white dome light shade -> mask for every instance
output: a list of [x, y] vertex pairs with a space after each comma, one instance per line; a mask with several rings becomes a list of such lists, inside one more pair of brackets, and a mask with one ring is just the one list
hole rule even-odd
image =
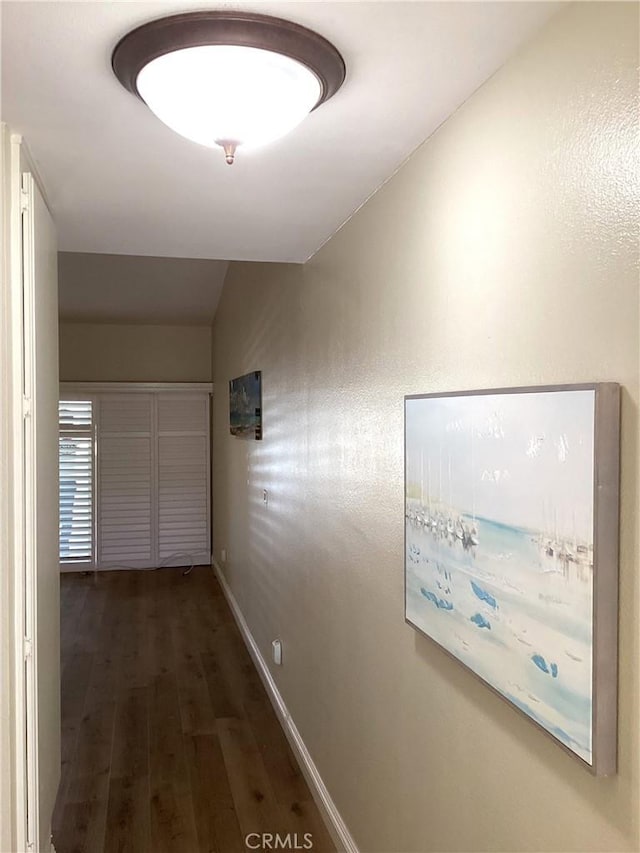
[[208, 147], [222, 146], [227, 163], [233, 164], [236, 146], [252, 147], [267, 143], [291, 131], [311, 111], [332, 97], [341, 87], [346, 73], [344, 61], [336, 48], [319, 34], [287, 20], [248, 12], [212, 10], [176, 15], [151, 21], [129, 32], [116, 44], [111, 58], [114, 74], [127, 90], [144, 101], [159, 119], [182, 136]]
[[313, 72], [303, 64], [287, 56], [268, 50], [236, 45], [205, 45], [176, 50], [155, 58], [141, 69], [135, 82], [138, 93], [155, 115], [177, 133], [199, 144], [210, 147], [232, 143], [246, 147], [259, 146], [285, 135], [301, 122], [319, 101], [322, 95], [321, 83]]

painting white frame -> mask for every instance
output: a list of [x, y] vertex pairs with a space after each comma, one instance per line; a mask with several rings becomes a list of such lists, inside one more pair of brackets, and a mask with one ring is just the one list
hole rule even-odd
[[[405, 621], [478, 678], [595, 775], [602, 776], [615, 774], [617, 766], [617, 674], [620, 400], [620, 386], [615, 383], [584, 384], [492, 389], [434, 394], [418, 394], [405, 396], [405, 565], [404, 569]], [[583, 424], [590, 420], [585, 440], [571, 459], [572, 471], [579, 471], [581, 484], [587, 475], [592, 486], [587, 500], [592, 501], [590, 519], [592, 543], [579, 545], [577, 552], [569, 544], [558, 546], [558, 541], [568, 543], [568, 534], [545, 540], [544, 525], [522, 525], [509, 528], [530, 539], [521, 552], [502, 554], [487, 547], [481, 560], [477, 556], [483, 546], [478, 533], [478, 524], [502, 526], [497, 512], [479, 520], [468, 511], [464, 514], [451, 498], [453, 476], [459, 494], [470, 494], [463, 462], [457, 459], [457, 473], [452, 475], [449, 461], [449, 512], [443, 512], [437, 507], [446, 507], [442, 473], [438, 472], [438, 488], [429, 482], [425, 499], [424, 481], [432, 477], [424, 472], [424, 445], [428, 444], [430, 454], [438, 441], [440, 456], [443, 447], [456, 445], [442, 426], [442, 410], [453, 413], [453, 420], [447, 423], [446, 430], [468, 431], [472, 445], [474, 434], [483, 439], [485, 435], [471, 419], [465, 421], [464, 412], [481, 411], [484, 404], [507, 412], [507, 437], [512, 436], [511, 445], [494, 442], [491, 453], [495, 459], [496, 447], [513, 460], [520, 449], [535, 457], [542, 446], [546, 455], [537, 470], [535, 464], [526, 470], [539, 471], [543, 490], [551, 475], [553, 462], [547, 451], [566, 453], [562, 445], [565, 433], [554, 436], [550, 432], [536, 436], [536, 410], [540, 409], [540, 423], [557, 423], [548, 413], [558, 411], [558, 418], [566, 417], [576, 403]], [[581, 666], [583, 683], [587, 663], [574, 664], [570, 652], [557, 647], [552, 662], [533, 648], [524, 635], [517, 637], [511, 616], [533, 603], [538, 612], [553, 612], [553, 607], [563, 605], [563, 613], [571, 614], [572, 590], [587, 616], [590, 646], [589, 707], [585, 717], [590, 741], [587, 746], [566, 735], [569, 730], [552, 724], [532, 703], [542, 701], [529, 693], [530, 699], [519, 701], [515, 692], [505, 688], [467, 659], [483, 654], [474, 648], [470, 652], [465, 636], [475, 645], [477, 635], [461, 632], [488, 627], [483, 636], [489, 637], [489, 618], [481, 612], [495, 613], [498, 621], [494, 626], [506, 636], [510, 632], [524, 643], [521, 662], [518, 647], [499, 651], [524, 672], [523, 689], [518, 682], [509, 682], [525, 694], [527, 678], [540, 679], [540, 669], [549, 679], [540, 708], [552, 715], [557, 710], [547, 697], [559, 693], [563, 675], [567, 677]], [[548, 604], [542, 595], [533, 596], [537, 579], [556, 566], [562, 566], [567, 599]], [[480, 440], [480, 460], [471, 457], [469, 481], [474, 492], [482, 464], [482, 444]], [[518, 573], [514, 591], [505, 589], [505, 610], [501, 612], [496, 583], [510, 584], [509, 578], [515, 579]], [[519, 423], [513, 413], [521, 402], [526, 411], [535, 415], [525, 424]], [[496, 559], [504, 556], [515, 561], [491, 572], [486, 567], [498, 565]], [[534, 568], [530, 556], [534, 547], [543, 548], [539, 564]], [[478, 614], [471, 617], [464, 611], [471, 598], [478, 607]], [[506, 507], [511, 496], [508, 489], [494, 505]], [[506, 470], [499, 466], [486, 473], [497, 478]], [[548, 624], [545, 616], [540, 636], [555, 637], [552, 630], [543, 634]], [[522, 438], [530, 427], [531, 433], [527, 448], [522, 447]], [[424, 601], [415, 591], [421, 577], [429, 578], [419, 589]], [[454, 605], [456, 590], [460, 591], [460, 608]], [[455, 619], [447, 622], [448, 610], [455, 611]], [[421, 469], [416, 475], [416, 459], [419, 452]], [[421, 483], [420, 497], [416, 496], [416, 479]], [[491, 437], [505, 438], [498, 424], [496, 435]], [[498, 632], [494, 631], [490, 642], [496, 643]], [[535, 664], [533, 677], [526, 667]], [[580, 695], [580, 707], [584, 710], [585, 699]], [[513, 395], [542, 395], [537, 397], [518, 397]], [[513, 485], [512, 489], [517, 501], [518, 492]], [[428, 585], [434, 579], [439, 588]], [[575, 425], [567, 423], [569, 433]], [[569, 482], [567, 495], [572, 495]], [[497, 668], [496, 676], [504, 677]], [[588, 455], [591, 467], [586, 468]], [[485, 508], [488, 499], [484, 490]]]

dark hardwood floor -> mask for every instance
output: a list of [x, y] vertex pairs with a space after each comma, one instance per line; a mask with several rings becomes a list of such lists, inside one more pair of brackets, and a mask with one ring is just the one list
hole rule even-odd
[[312, 833], [314, 853], [335, 850], [244, 645], [212, 570], [201, 566], [185, 577], [180, 569], [104, 572], [94, 575], [66, 574], [61, 577], [62, 705], [62, 779], [54, 815], [53, 832], [56, 853], [234, 853], [248, 850], [244, 839], [249, 833], [296, 834], [298, 846], [304, 844], [304, 833]]

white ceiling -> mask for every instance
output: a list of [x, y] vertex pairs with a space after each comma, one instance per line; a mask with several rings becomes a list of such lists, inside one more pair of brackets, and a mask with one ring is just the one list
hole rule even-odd
[[[63, 251], [190, 258], [304, 262], [388, 178], [407, 156], [557, 10], [560, 4], [539, 2], [290, 2], [211, 3], [161, 2], [20, 2], [2, 3], [2, 118], [26, 139], [45, 186], [58, 226], [60, 246]], [[282, 16], [319, 31], [339, 48], [347, 64], [347, 79], [341, 91], [304, 121], [290, 136], [256, 152], [239, 153], [235, 165], [228, 168], [219, 152], [205, 149], [174, 134], [118, 83], [110, 68], [110, 54], [118, 39], [134, 27], [162, 15], [202, 8], [239, 8]]]
[[77, 322], [132, 323], [184, 325], [211, 325], [223, 285], [228, 262], [211, 260], [60, 252], [58, 256], [59, 280], [59, 308], [61, 321]]

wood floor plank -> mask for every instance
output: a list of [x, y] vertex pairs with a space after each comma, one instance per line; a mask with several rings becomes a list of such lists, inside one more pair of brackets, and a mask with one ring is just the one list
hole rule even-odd
[[183, 733], [188, 734], [203, 734], [215, 732], [216, 728], [215, 717], [199, 653], [197, 652], [189, 623], [186, 619], [175, 618], [172, 622], [172, 634], [176, 660], [176, 668]]
[[147, 688], [122, 689], [118, 695], [117, 702], [111, 769], [112, 777], [120, 777], [132, 780], [139, 778], [148, 778], [149, 768], [148, 707], [148, 693]]
[[311, 849], [316, 853], [335, 853], [335, 846], [315, 803], [312, 799], [295, 802], [286, 814], [288, 832], [299, 839], [301, 845], [307, 834], [313, 846]]
[[112, 778], [110, 784], [104, 848], [104, 853], [155, 853], [150, 846], [149, 779], [145, 776], [136, 778], [126, 777]]
[[236, 712], [233, 716], [244, 716], [244, 705], [245, 701], [264, 695], [264, 689], [251, 660], [241, 639], [236, 624], [227, 624], [222, 626], [216, 635], [214, 656], [220, 681]]
[[72, 779], [98, 773], [108, 772], [111, 770], [116, 710], [116, 703], [115, 699], [100, 703], [86, 710], [78, 729], [78, 740], [73, 765]]
[[69, 819], [65, 817], [65, 809], [68, 804], [67, 795], [69, 780], [69, 771], [66, 772], [62, 771], [52, 817], [52, 832], [55, 842], [58, 846], [58, 853], [62, 853], [63, 849], [67, 849], [69, 840], [68, 836], [71, 830], [72, 825]]
[[[92, 662], [92, 656], [87, 652], [77, 652], [68, 658], [62, 669], [61, 688], [61, 775], [60, 792], [63, 797], [71, 775], [71, 770], [76, 752], [78, 740], [78, 734], [81, 724], [90, 677]], [[57, 803], [56, 812], [61, 808]]]
[[[176, 674], [176, 662], [171, 627], [173, 610], [167, 590], [166, 583], [155, 583], [152, 588], [153, 599], [147, 611], [147, 631], [149, 652], [147, 659], [151, 684], [159, 676], [169, 673]], [[161, 572], [153, 572], [155, 578]]]
[[94, 652], [95, 632], [95, 626], [100, 620], [105, 597], [104, 589], [88, 578], [83, 576], [82, 581], [81, 595], [78, 599], [82, 601], [82, 607], [76, 611], [73, 622], [73, 628], [64, 632], [65, 652], [73, 654], [78, 651], [89, 653]]
[[60, 641], [62, 653], [68, 656], [77, 637], [76, 630], [77, 623], [84, 607], [88, 586], [84, 581], [83, 575], [66, 574], [68, 593], [64, 598], [65, 618], [61, 623]]
[[280, 809], [272, 789], [257, 746], [253, 738], [249, 724], [244, 720], [231, 718], [217, 720], [219, 737], [235, 808], [243, 835], [268, 832], [286, 834], [286, 822]]
[[99, 853], [103, 850], [106, 826], [109, 784], [108, 768], [98, 773], [90, 773], [83, 777], [76, 777], [70, 782], [63, 819], [65, 827], [69, 829], [71, 834], [68, 838], [57, 839], [56, 853], [68, 853], [72, 850], [78, 850], [82, 853]]
[[250, 724], [263, 761], [270, 778], [279, 803], [288, 809], [298, 802], [308, 799], [309, 795], [308, 787], [269, 700], [264, 693], [260, 697], [247, 700], [244, 705], [246, 716]]
[[[64, 807], [62, 815], [62, 829], [56, 833], [55, 838], [56, 853], [90, 853], [87, 843], [95, 807], [92, 803], [82, 802], [67, 802]], [[103, 850], [101, 846], [95, 849]]]
[[190, 791], [190, 786], [182, 727], [182, 723], [177, 681], [174, 673], [168, 672], [157, 676], [150, 690], [149, 717], [149, 764], [152, 787], [159, 787], [165, 783], [171, 783], [178, 792], [182, 793]]
[[129, 688], [144, 687], [149, 686], [149, 657], [150, 653], [147, 614], [150, 604], [146, 592], [148, 587], [147, 572], [135, 572], [129, 602], [130, 614], [128, 622], [123, 633], [124, 646], [122, 650], [121, 669], [121, 679]]
[[220, 744], [217, 734], [186, 737], [187, 753], [191, 782], [193, 806], [200, 853], [243, 853], [245, 846], [237, 816]]
[[92, 657], [90, 653], [80, 651], [70, 656], [64, 666], [61, 677], [61, 717], [63, 726], [66, 722], [77, 721], [83, 713], [86, 695], [91, 673]]
[[171, 782], [163, 782], [151, 786], [150, 831], [150, 846], [153, 853], [185, 853], [189, 851], [196, 851], [198, 844], [191, 797], [189, 791], [179, 793]]
[[232, 717], [241, 718], [243, 714], [242, 702], [238, 697], [238, 692], [227, 678], [218, 661], [218, 655], [205, 653], [201, 655], [201, 661], [214, 714], [216, 718], [228, 718]]

